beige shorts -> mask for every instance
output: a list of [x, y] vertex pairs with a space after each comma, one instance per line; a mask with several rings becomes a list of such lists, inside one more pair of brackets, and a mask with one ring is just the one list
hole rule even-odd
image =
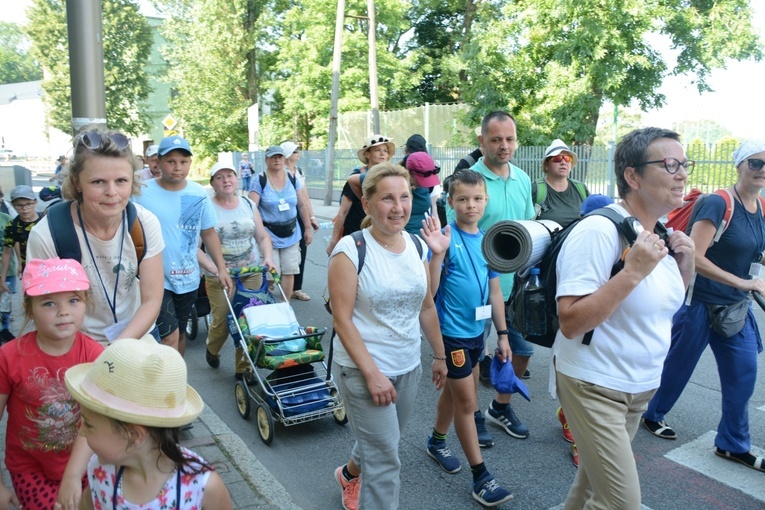
[[300, 261], [300, 250], [299, 243], [298, 243], [286, 248], [273, 248], [273, 259], [278, 268], [281, 275], [294, 275], [300, 273], [299, 265]]

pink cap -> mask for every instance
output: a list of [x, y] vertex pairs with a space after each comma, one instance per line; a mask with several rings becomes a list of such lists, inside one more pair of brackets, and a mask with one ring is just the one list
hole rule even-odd
[[82, 265], [75, 260], [69, 259], [51, 258], [46, 260], [38, 259], [32, 259], [27, 262], [23, 275], [23, 288], [26, 295], [35, 296], [63, 292], [84, 291], [89, 289], [90, 285], [89, 280]]
[[407, 168], [413, 176], [419, 187], [432, 187], [440, 183], [438, 175], [440, 168], [436, 166], [431, 156], [425, 152], [417, 152], [408, 155], [406, 163]]

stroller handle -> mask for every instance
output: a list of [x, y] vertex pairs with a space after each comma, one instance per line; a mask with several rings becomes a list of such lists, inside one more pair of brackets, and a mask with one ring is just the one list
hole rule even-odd
[[235, 268], [229, 269], [229, 274], [233, 277], [237, 277], [249, 274], [253, 274], [262, 273], [264, 278], [269, 271], [273, 278], [275, 283], [280, 283], [280, 275], [276, 269], [269, 269], [264, 266], [247, 266], [245, 267]]

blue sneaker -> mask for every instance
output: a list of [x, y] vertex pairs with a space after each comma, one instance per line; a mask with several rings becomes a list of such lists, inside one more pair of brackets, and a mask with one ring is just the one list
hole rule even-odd
[[500, 426], [511, 436], [520, 439], [526, 439], [529, 435], [529, 430], [518, 418], [509, 404], [503, 412], [495, 411], [492, 403], [487, 410], [486, 415], [486, 419]]
[[475, 500], [484, 506], [488, 507], [492, 507], [500, 505], [512, 499], [513, 497], [512, 493], [506, 489], [505, 490], [487, 470], [477, 481], [473, 483], [473, 488], [472, 495]]
[[461, 469], [461, 463], [457, 458], [453, 456], [445, 441], [434, 442], [431, 436], [429, 435], [427, 445], [427, 452], [430, 457], [435, 460], [442, 469], [448, 473], [453, 474], [459, 472]]
[[488, 448], [494, 445], [493, 437], [492, 436], [487, 429], [485, 423], [485, 419], [483, 415], [480, 410], [474, 413], [474, 418], [476, 427], [479, 446], [482, 448]]

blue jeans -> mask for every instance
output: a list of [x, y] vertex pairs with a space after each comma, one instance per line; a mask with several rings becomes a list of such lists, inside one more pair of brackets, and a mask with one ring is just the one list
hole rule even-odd
[[356, 440], [351, 453], [352, 460], [361, 468], [362, 473], [359, 500], [359, 509], [392, 510], [398, 508], [400, 485], [400, 462], [398, 451], [401, 434], [413, 411], [422, 369], [421, 365], [409, 372], [390, 379], [397, 393], [397, 403], [386, 406], [374, 405], [364, 377], [358, 369], [333, 363], [333, 373], [338, 374], [337, 381], [348, 418]]
[[706, 304], [701, 302], [694, 302], [689, 306], [683, 305], [673, 318], [671, 346], [663, 368], [660, 386], [648, 406], [643, 418], [661, 422], [677, 401], [689, 381], [704, 350], [709, 344], [716, 360], [721, 384], [722, 411], [714, 446], [733, 453], [745, 453], [750, 451], [751, 443], [749, 429], [748, 404], [754, 390], [757, 373], [757, 354], [762, 351], [762, 342], [750, 303], [746, 324], [741, 332], [729, 338], [723, 337], [712, 330]]

